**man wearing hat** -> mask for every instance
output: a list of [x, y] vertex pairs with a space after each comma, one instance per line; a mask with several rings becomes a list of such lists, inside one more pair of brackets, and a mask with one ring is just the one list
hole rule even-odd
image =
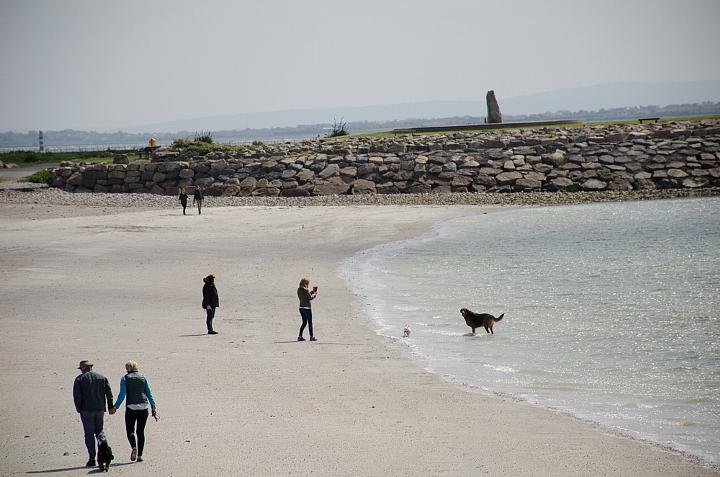
[[107, 440], [103, 431], [103, 420], [106, 404], [110, 414], [114, 414], [112, 390], [106, 377], [92, 370], [93, 364], [90, 360], [84, 360], [79, 363], [78, 369], [82, 372], [74, 381], [73, 394], [76, 410], [80, 415], [84, 430], [85, 442], [89, 456], [86, 466], [91, 467], [95, 466], [96, 448], [96, 438], [98, 443]]

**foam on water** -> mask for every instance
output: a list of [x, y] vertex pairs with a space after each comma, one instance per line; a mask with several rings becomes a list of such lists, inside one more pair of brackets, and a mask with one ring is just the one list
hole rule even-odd
[[[720, 459], [720, 198], [705, 198], [667, 201], [616, 203], [503, 211], [440, 224], [430, 235], [376, 247], [353, 256], [340, 270], [357, 295], [359, 302], [384, 336], [400, 337], [405, 323], [414, 330], [407, 344], [412, 353], [424, 361], [425, 368], [481, 389], [508, 394], [577, 415], [694, 454], [717, 463]], [[505, 312], [505, 318], [495, 325], [495, 335], [486, 335], [482, 329], [473, 337], [459, 313], [460, 307], [495, 315]]]

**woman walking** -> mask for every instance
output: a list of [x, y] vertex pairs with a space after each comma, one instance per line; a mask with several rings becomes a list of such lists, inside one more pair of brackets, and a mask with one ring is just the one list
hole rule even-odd
[[317, 287], [313, 287], [312, 291], [309, 290], [309, 280], [306, 278], [301, 278], [297, 292], [300, 304], [299, 305], [299, 311], [302, 319], [302, 323], [297, 340], [300, 341], [305, 341], [303, 334], [304, 330], [307, 324], [309, 331], [309, 341], [316, 341], [313, 331], [311, 302], [317, 295]]
[[219, 299], [217, 290], [214, 281], [215, 277], [211, 274], [204, 278], [204, 279], [202, 308], [206, 310], [206, 322], [208, 333], [212, 335], [218, 334], [213, 328], [213, 321], [216, 308], [219, 307]]
[[113, 408], [118, 409], [127, 395], [125, 419], [127, 437], [132, 449], [130, 459], [134, 461], [142, 462], [145, 439], [144, 431], [148, 416], [148, 408], [151, 408], [151, 414], [157, 420], [156, 404], [146, 377], [138, 371], [138, 363], [134, 361], [129, 361], [125, 364], [126, 374], [120, 381], [120, 391]]
[[183, 187], [182, 189], [181, 187], [179, 194], [179, 200], [182, 206], [183, 210], [183, 215], [186, 215], [186, 209], [188, 201], [188, 195]]

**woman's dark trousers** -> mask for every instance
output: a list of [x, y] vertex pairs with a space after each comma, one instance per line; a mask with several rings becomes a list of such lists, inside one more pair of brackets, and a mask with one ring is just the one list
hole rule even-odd
[[298, 336], [302, 337], [305, 327], [308, 326], [309, 332], [310, 337], [313, 337], [312, 310], [304, 308], [299, 309], [302, 320], [302, 324], [300, 328]]
[[215, 313], [215, 309], [216, 308], [212, 307], [210, 309], [206, 309], [207, 316], [206, 321], [207, 328], [208, 332], [212, 332], [213, 330], [213, 325], [212, 325]]
[[[142, 456], [145, 440], [144, 431], [149, 413], [148, 409], [138, 410], [127, 408], [125, 415], [125, 422], [127, 438], [132, 448], [137, 448], [139, 456]], [[136, 424], [137, 426], [137, 430], [135, 430]], [[136, 434], [137, 436], [137, 444], [136, 441]]]

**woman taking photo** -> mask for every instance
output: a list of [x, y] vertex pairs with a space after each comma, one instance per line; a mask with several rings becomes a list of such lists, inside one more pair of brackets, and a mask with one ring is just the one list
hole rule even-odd
[[307, 324], [309, 331], [310, 341], [316, 341], [313, 332], [311, 302], [317, 295], [317, 287], [313, 287], [312, 291], [309, 290], [309, 280], [306, 278], [301, 278], [297, 292], [299, 300], [299, 311], [302, 319], [302, 323], [297, 340], [300, 341], [305, 341], [302, 335]]
[[125, 419], [127, 437], [132, 449], [130, 460], [142, 462], [142, 458], [145, 440], [144, 430], [148, 417], [148, 409], [151, 408], [152, 415], [157, 421], [156, 404], [146, 377], [138, 371], [138, 364], [134, 361], [128, 361], [125, 365], [127, 374], [121, 378], [119, 395], [114, 405], [115, 410], [119, 407], [127, 395]]

